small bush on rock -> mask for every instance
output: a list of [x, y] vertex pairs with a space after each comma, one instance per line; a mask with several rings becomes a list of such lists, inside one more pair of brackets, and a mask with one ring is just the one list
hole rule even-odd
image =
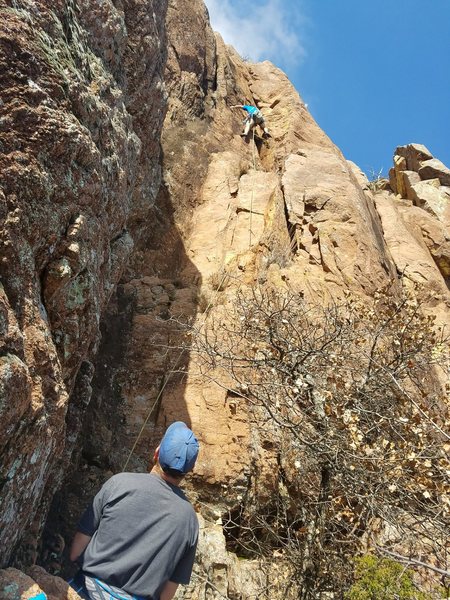
[[426, 594], [418, 591], [413, 581], [412, 572], [397, 562], [387, 558], [379, 558], [372, 555], [368, 555], [361, 558], [356, 559], [355, 576], [355, 582], [350, 589], [345, 595], [345, 600], [432, 600], [432, 596]]

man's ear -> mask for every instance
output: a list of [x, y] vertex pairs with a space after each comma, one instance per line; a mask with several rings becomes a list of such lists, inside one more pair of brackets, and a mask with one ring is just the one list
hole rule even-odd
[[153, 460], [156, 464], [159, 458], [160, 445], [158, 445], [154, 452]]

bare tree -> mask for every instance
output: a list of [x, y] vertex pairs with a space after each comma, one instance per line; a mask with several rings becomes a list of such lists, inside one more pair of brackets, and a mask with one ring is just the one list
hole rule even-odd
[[442, 382], [448, 375], [448, 346], [445, 334], [433, 327], [433, 317], [425, 317], [418, 302], [404, 291], [401, 299], [390, 290], [377, 292], [373, 304], [350, 296], [325, 307], [305, 302], [301, 294], [269, 292], [257, 289], [238, 293], [233, 305], [226, 305], [207, 316], [203, 328], [192, 335], [195, 350], [200, 355], [201, 375], [227, 387], [229, 396], [247, 404], [255, 430], [277, 457], [276, 484], [269, 497], [258, 490], [258, 464], [255, 468], [247, 497], [226, 515], [224, 526], [230, 548], [244, 556], [281, 557], [292, 566], [293, 582], [300, 590], [300, 599], [311, 599], [331, 590], [340, 598], [352, 580], [352, 558], [364, 548], [396, 550], [435, 569], [426, 572], [448, 578], [447, 536], [450, 529], [449, 515], [448, 458], [450, 446], [448, 408]]

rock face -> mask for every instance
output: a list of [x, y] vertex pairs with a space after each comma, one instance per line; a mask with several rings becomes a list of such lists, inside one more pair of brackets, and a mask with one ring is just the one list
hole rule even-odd
[[45, 572], [41, 567], [35, 566], [28, 569], [28, 575], [16, 569], [11, 568], [0, 570], [0, 598], [7, 600], [31, 600], [35, 598], [37, 600], [80, 600], [78, 594], [62, 579], [58, 577], [54, 577]]
[[391, 194], [385, 193], [376, 196], [376, 205], [385, 229], [385, 236], [399, 271], [405, 274], [407, 279], [424, 285], [429, 298], [429, 304], [443, 326], [448, 322], [449, 292], [449, 277], [450, 269], [449, 254], [450, 232], [450, 187], [448, 187], [448, 168], [439, 161], [433, 158], [431, 154], [422, 144], [410, 144], [396, 149], [394, 159], [394, 166], [390, 172], [390, 182], [396, 198]]
[[54, 2], [50, 11], [46, 2], [1, 2], [0, 7], [0, 83], [1, 91], [0, 114], [1, 147], [0, 160], [0, 246], [1, 250], [0, 279], [0, 348], [1, 482], [0, 503], [2, 518], [0, 533], [1, 561], [4, 565], [42, 498], [43, 509], [59, 485], [77, 434], [73, 422], [66, 431], [67, 410], [73, 421], [90, 400], [91, 361], [98, 345], [100, 317], [127, 263], [134, 245], [146, 231], [146, 221], [160, 186], [160, 159], [159, 136], [165, 113], [165, 97], [162, 80], [166, 56], [164, 26], [166, 3], [160, 1], [156, 12], [146, 3], [128, 2], [126, 11], [108, 2]]
[[[238, 509], [244, 497], [268, 499], [277, 485], [278, 458], [268, 438], [255, 426], [244, 403], [229, 391], [226, 373], [219, 384], [202, 376], [198, 359], [190, 350], [182, 325], [188, 319], [201, 329], [207, 314], [225, 322], [238, 292], [249, 293], [256, 284], [300, 293], [325, 304], [350, 292], [369, 301], [378, 288], [422, 284], [424, 308], [448, 324], [450, 260], [448, 169], [419, 144], [397, 148], [390, 176], [391, 191], [372, 192], [368, 180], [319, 129], [286, 76], [270, 63], [249, 64], [210, 30], [207, 12], [201, 0], [55, 3], [50, 11], [44, 2], [0, 2], [1, 30], [0, 179], [1, 243], [0, 330], [1, 514], [0, 542], [2, 565], [8, 565], [16, 543], [22, 541], [13, 563], [27, 566], [37, 561], [57, 571], [45, 540], [57, 532], [69, 539], [81, 510], [106, 477], [119, 470], [145, 470], [167, 423], [183, 418], [197, 433], [203, 449], [188, 488], [201, 516], [202, 534], [196, 575], [185, 597], [257, 597], [277, 580], [289, 581], [289, 572], [261, 571], [255, 561], [240, 560], [226, 549], [222, 517]], [[273, 137], [241, 139], [241, 113], [230, 107], [246, 100], [261, 107]], [[39, 535], [56, 491], [43, 538]], [[297, 593], [279, 584], [279, 596]], [[61, 485], [68, 466], [72, 472]]]

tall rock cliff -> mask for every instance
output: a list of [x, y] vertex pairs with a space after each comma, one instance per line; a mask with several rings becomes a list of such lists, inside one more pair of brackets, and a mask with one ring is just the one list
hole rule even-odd
[[107, 2], [55, 2], [51, 7], [45, 2], [0, 2], [1, 15], [1, 242], [1, 385], [2, 471], [0, 546], [4, 563], [42, 501], [42, 511], [61, 481], [77, 436], [76, 418], [90, 401], [90, 385], [102, 314], [138, 240], [146, 233], [149, 211], [154, 207], [160, 183], [160, 134], [165, 112], [163, 73], [166, 58], [165, 25], [166, 2], [159, 2], [156, 13], [149, 3], [128, 2], [126, 8]]
[[[449, 170], [418, 143], [397, 148], [389, 184], [371, 184], [357, 166], [349, 162], [315, 122], [287, 77], [269, 62], [253, 64], [243, 60], [211, 30], [202, 0], [100, 2], [87, 0], [54, 3], [51, 8], [38, 0], [0, 0], [1, 56], [1, 160], [0, 414], [2, 431], [0, 488], [2, 565], [28, 566], [36, 561], [56, 570], [50, 544], [56, 536], [71, 537], [79, 512], [109, 474], [122, 470], [145, 470], [167, 423], [180, 419], [189, 422], [201, 441], [201, 455], [188, 487], [202, 522], [198, 569], [186, 597], [237, 598], [298, 595], [285, 583], [292, 574], [280, 548], [271, 547], [271, 558], [250, 551], [236, 554], [232, 541], [242, 508], [252, 504], [270, 507], [273, 497], [305, 498], [323, 493], [324, 472], [312, 462], [301, 472], [307, 489], [303, 491], [280, 448], [282, 437], [274, 422], [261, 423], [228, 372], [206, 373], [194, 334], [209, 330], [211, 321], [222, 322], [222, 332], [230, 330], [236, 304], [255, 293], [297, 296], [324, 308], [349, 295], [370, 305], [382, 288], [399, 297], [405, 288], [420, 300], [422, 313], [435, 316], [435, 331], [449, 322]], [[262, 108], [272, 138], [241, 137], [242, 114], [231, 107], [246, 100]], [[434, 378], [444, 386], [449, 373], [438, 372]], [[299, 524], [296, 535], [310, 535]]]

